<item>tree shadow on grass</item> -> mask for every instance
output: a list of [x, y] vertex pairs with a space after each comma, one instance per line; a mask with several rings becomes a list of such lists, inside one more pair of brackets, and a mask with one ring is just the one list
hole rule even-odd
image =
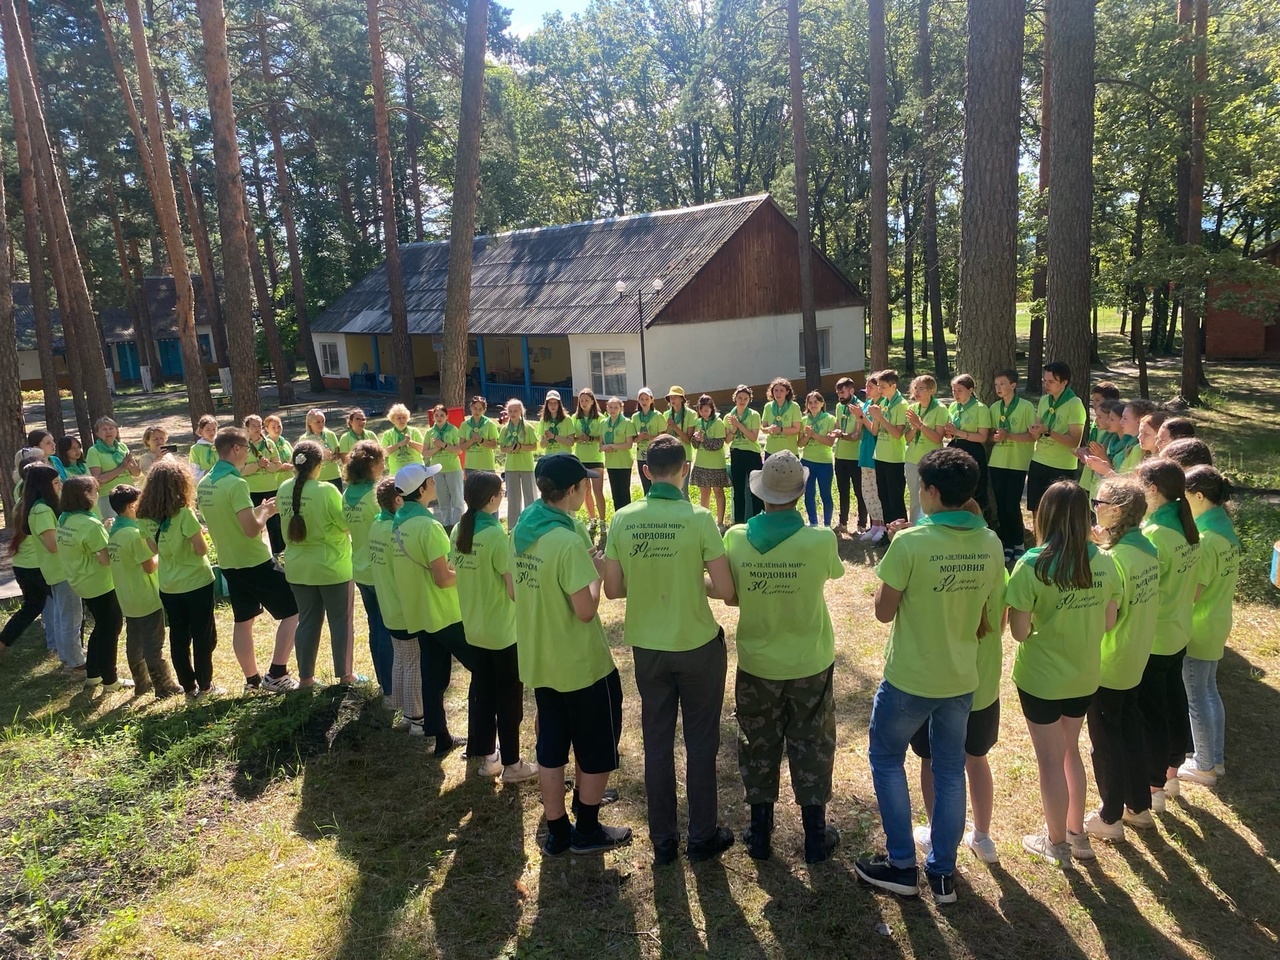
[[[998, 897], [981, 896], [966, 883], [958, 886], [961, 899], [957, 904], [961, 909], [949, 908], [946, 917], [975, 957], [990, 953], [1011, 956], [1033, 956], [1047, 960], [1084, 960], [1088, 955], [1076, 942], [1061, 920], [999, 863], [989, 864], [989, 874], [998, 891]], [[992, 949], [998, 943], [1000, 950]]]
[[1106, 872], [1104, 867], [1095, 863], [1086, 870], [1068, 870], [1064, 873], [1076, 900], [1087, 911], [1099, 934], [1110, 958], [1135, 957], [1159, 957], [1174, 960], [1186, 960], [1190, 955], [1156, 927], [1143, 913], [1133, 900]]
[[542, 857], [540, 861], [536, 917], [528, 932], [520, 938], [516, 956], [549, 960], [576, 957], [608, 957], [612, 960], [637, 960], [641, 956], [640, 937], [653, 935], [648, 931], [637, 931], [635, 911], [625, 898], [626, 889], [634, 878], [630, 851], [592, 856], [576, 856]]
[[1228, 646], [1218, 670], [1219, 686], [1227, 717], [1226, 757], [1229, 774], [1220, 781], [1214, 792], [1258, 838], [1264, 849], [1274, 857], [1280, 852], [1280, 692], [1265, 682], [1266, 673]]
[[[764, 960], [768, 955], [741, 909], [730, 883], [729, 867], [721, 857], [713, 861], [690, 865], [689, 872], [692, 876], [704, 920], [708, 956], [712, 958], [733, 958], [737, 960]], [[736, 857], [736, 846], [722, 857]]]

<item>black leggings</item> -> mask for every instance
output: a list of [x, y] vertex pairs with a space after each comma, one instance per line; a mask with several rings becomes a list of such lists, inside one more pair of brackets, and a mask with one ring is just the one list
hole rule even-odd
[[986, 448], [984, 444], [972, 441], [960, 439], [952, 439], [950, 446], [968, 453], [976, 460], [979, 468], [978, 486], [974, 496], [984, 513], [988, 511], [990, 499], [988, 493], [988, 468]]
[[490, 756], [495, 750], [495, 736], [501, 751], [501, 761], [507, 767], [520, 761], [520, 728], [523, 717], [523, 686], [519, 677], [517, 645], [513, 643], [504, 649], [494, 650], [468, 645], [472, 661], [468, 729], [468, 753], [473, 756]]
[[14, 645], [41, 614], [50, 595], [50, 590], [39, 568], [27, 568], [14, 566], [12, 571], [22, 594], [22, 605], [13, 615], [0, 632], [0, 646], [9, 647]]
[[1138, 689], [1138, 697], [1143, 723], [1149, 786], [1164, 789], [1168, 769], [1180, 767], [1192, 742], [1186, 692], [1182, 677], [1182, 667], [1186, 648], [1170, 655], [1150, 654]]
[[631, 467], [624, 468], [607, 468], [614, 513], [631, 503]]
[[1006, 550], [1023, 548], [1025, 544], [1025, 533], [1022, 510], [1022, 496], [1026, 475], [1024, 471], [1004, 468], [990, 467], [988, 472], [994, 501], [994, 508], [997, 520], [997, 531]]
[[[279, 514], [275, 512], [266, 522], [271, 551], [274, 556], [279, 556], [284, 553], [286, 544], [282, 533], [281, 522]], [[251, 502], [255, 508], [266, 500], [276, 496], [276, 491], [251, 492]]]
[[118, 680], [117, 667], [118, 642], [123, 626], [123, 617], [115, 591], [111, 590], [99, 596], [84, 599], [84, 603], [93, 618], [94, 624], [88, 639], [86, 658], [86, 679], [100, 678], [104, 684], [113, 684]]
[[192, 694], [197, 688], [208, 691], [211, 687], [213, 671], [212, 656], [217, 641], [216, 626], [214, 618], [214, 588], [212, 583], [188, 592], [176, 594], [161, 591], [160, 597], [169, 625], [171, 658], [176, 676], [184, 691]]
[[848, 524], [850, 509], [850, 490], [851, 486], [856, 501], [857, 513], [857, 524], [859, 528], [867, 526], [868, 513], [862, 489], [862, 475], [857, 459], [843, 459], [838, 457], [834, 459], [836, 484], [838, 495], [840, 524], [844, 526]]
[[887, 525], [895, 520], [907, 518], [907, 508], [905, 504], [906, 487], [905, 472], [905, 464], [901, 463], [876, 460], [875, 465], [876, 480], [883, 517], [883, 522]]
[[749, 450], [730, 448], [730, 473], [733, 491], [733, 523], [737, 524], [746, 523], [752, 516], [763, 512], [763, 503], [749, 491], [749, 474], [762, 468], [762, 459], [760, 453]]
[[[462, 622], [455, 622], [436, 632], [420, 631], [415, 635], [419, 645], [425, 735], [441, 738], [450, 736], [444, 704], [444, 694], [450, 684], [453, 658], [457, 658], [468, 671], [473, 670], [472, 647], [467, 643]], [[476, 691], [473, 682], [468, 695], [468, 718], [478, 713], [474, 703]]]

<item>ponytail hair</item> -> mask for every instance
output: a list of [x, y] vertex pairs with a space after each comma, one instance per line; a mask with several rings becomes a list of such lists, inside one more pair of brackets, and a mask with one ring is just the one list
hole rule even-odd
[[1224, 506], [1232, 499], [1233, 491], [1232, 483], [1211, 465], [1197, 465], [1188, 470], [1185, 475], [1185, 484], [1187, 493], [1199, 493], [1216, 506]]
[[1174, 461], [1162, 458], [1156, 458], [1141, 463], [1136, 472], [1141, 483], [1154, 487], [1165, 500], [1177, 504], [1182, 531], [1188, 543], [1197, 544], [1200, 538], [1189, 503], [1186, 498], [1186, 478], [1181, 467]]
[[469, 471], [465, 479], [464, 492], [465, 511], [458, 524], [456, 546], [458, 552], [468, 554], [472, 552], [476, 521], [476, 517], [495, 496], [501, 493], [502, 480], [496, 473], [488, 471]]
[[1105, 528], [1107, 540], [1106, 547], [1111, 548], [1131, 531], [1140, 529], [1146, 513], [1147, 503], [1142, 485], [1130, 476], [1122, 475], [1104, 478], [1097, 491], [1098, 498], [1119, 509], [1119, 515], [1112, 526]]
[[1052, 484], [1044, 494], [1035, 517], [1037, 540], [1042, 549], [1033, 566], [1037, 578], [1062, 590], [1088, 589], [1094, 584], [1088, 553], [1090, 527], [1088, 493], [1072, 481], [1059, 481]]
[[305, 439], [294, 448], [293, 463], [295, 472], [292, 493], [292, 514], [287, 531], [287, 537], [292, 542], [303, 542], [306, 538], [306, 523], [300, 512], [302, 493], [306, 482], [319, 466], [323, 459], [322, 449], [318, 443]]

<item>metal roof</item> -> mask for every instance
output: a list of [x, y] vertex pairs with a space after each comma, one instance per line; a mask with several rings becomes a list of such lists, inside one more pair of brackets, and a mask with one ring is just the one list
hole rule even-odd
[[[176, 289], [172, 276], [153, 276], [144, 278], [148, 312], [152, 325], [153, 337], [157, 340], [178, 339], [176, 312]], [[35, 325], [29, 282], [14, 282], [13, 290], [18, 349], [24, 351], [37, 349]], [[134, 315], [131, 307], [108, 307], [99, 311], [98, 317], [106, 342], [110, 344], [131, 342], [138, 338], [134, 330]], [[197, 325], [208, 324], [209, 320], [202, 294], [202, 277], [194, 274], [192, 278], [195, 297], [195, 321]], [[54, 306], [50, 311], [55, 353], [65, 350], [60, 310]]]
[[[621, 279], [631, 292], [644, 288], [646, 327], [761, 206], [774, 203], [767, 193], [688, 208], [556, 226], [520, 230], [475, 238], [469, 333], [484, 335], [550, 335], [639, 332], [639, 320], [634, 295], [620, 298], [614, 285]], [[442, 330], [448, 263], [449, 241], [400, 245], [410, 334], [439, 334]], [[384, 262], [353, 286], [310, 323], [312, 332], [364, 334], [390, 333], [389, 296]], [[652, 280], [662, 279], [662, 291], [652, 291]]]

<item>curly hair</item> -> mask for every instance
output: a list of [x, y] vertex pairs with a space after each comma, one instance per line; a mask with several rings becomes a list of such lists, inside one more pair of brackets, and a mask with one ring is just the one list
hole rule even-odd
[[1108, 549], [1112, 547], [1131, 531], [1141, 528], [1147, 507], [1146, 497], [1142, 485], [1130, 475], [1104, 477], [1096, 491], [1098, 500], [1118, 509], [1119, 514], [1114, 523], [1105, 528]]
[[356, 484], [371, 482], [375, 479], [374, 471], [377, 465], [385, 462], [385, 455], [380, 444], [371, 440], [361, 440], [352, 447], [346, 466], [346, 475], [347, 483]]
[[781, 377], [775, 377], [770, 383], [767, 392], [769, 399], [776, 401], [774, 397], [774, 391], [776, 387], [780, 385], [784, 387], [785, 391], [785, 398], [784, 402], [788, 402], [794, 400], [794, 390], [791, 382], [787, 378]]
[[192, 507], [194, 500], [194, 483], [188, 465], [176, 459], [166, 458], [155, 461], [148, 475], [138, 507], [138, 518], [160, 523], [174, 516], [184, 507]]

